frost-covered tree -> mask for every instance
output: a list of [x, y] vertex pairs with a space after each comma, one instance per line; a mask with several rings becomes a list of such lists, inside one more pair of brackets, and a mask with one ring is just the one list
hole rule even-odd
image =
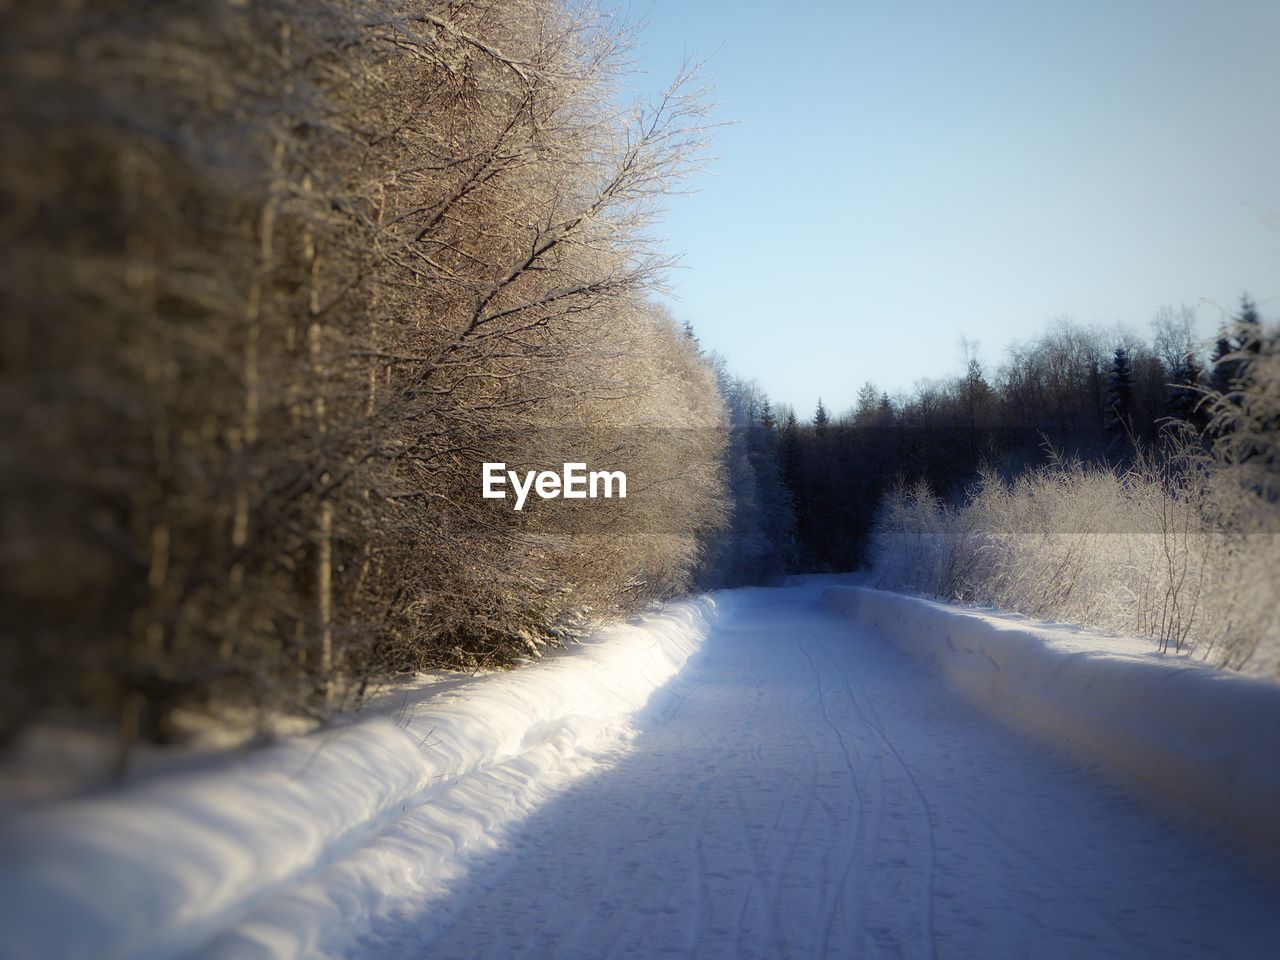
[[[358, 702], [380, 677], [411, 668], [500, 664], [554, 642], [586, 615], [612, 616], [684, 587], [722, 510], [723, 407], [710, 369], [695, 343], [647, 300], [668, 261], [651, 234], [663, 197], [693, 167], [707, 128], [695, 77], [684, 69], [656, 99], [625, 102], [628, 33], [589, 4], [544, 0], [166, 4], [102, 0], [90, 13], [75, 4], [24, 4], [5, 11], [6, 79], [0, 102], [7, 132], [0, 195], [23, 198], [22, 239], [4, 249], [3, 478], [1, 585], [13, 640], [3, 646], [0, 737], [41, 716], [95, 717], [111, 723], [125, 739], [171, 737], [178, 708], [233, 704], [261, 717], [278, 708], [319, 713]], [[633, 472], [634, 495], [574, 515], [550, 506], [516, 517], [479, 498], [479, 462], [487, 458], [533, 468], [582, 459]]]
[[854, 422], [856, 426], [865, 427], [874, 423], [877, 417], [880, 394], [874, 383], [868, 381], [859, 389], [856, 399], [854, 414]]
[[1206, 387], [1205, 374], [1195, 333], [1196, 312], [1185, 306], [1176, 311], [1170, 307], [1162, 307], [1152, 321], [1153, 335], [1153, 353], [1166, 377], [1164, 407], [1164, 415], [1177, 421], [1203, 426], [1203, 418], [1200, 414], [1203, 391]]

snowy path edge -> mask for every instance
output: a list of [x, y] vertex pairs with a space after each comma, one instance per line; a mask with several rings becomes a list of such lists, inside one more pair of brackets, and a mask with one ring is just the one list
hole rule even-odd
[[1155, 654], [1151, 644], [1122, 638], [1104, 639], [1069, 626], [1047, 625], [867, 587], [833, 586], [823, 591], [824, 606], [887, 638], [926, 665], [966, 700], [1012, 727], [1065, 746], [1080, 758], [1114, 768], [1184, 811], [1206, 814], [1250, 846], [1280, 852], [1280, 685], [1231, 674], [1194, 661]]
[[[715, 599], [703, 597], [666, 605], [660, 613], [603, 628], [572, 650], [518, 670], [481, 677], [432, 697], [429, 686], [411, 717], [382, 713], [252, 753], [243, 759], [25, 812], [0, 826], [0, 957], [166, 957], [186, 955], [285, 890], [322, 873], [326, 867], [371, 842], [401, 819], [475, 773], [537, 753], [540, 770], [549, 761], [567, 766], [593, 733], [622, 724], [677, 674], [704, 639], [717, 614]], [[449, 838], [461, 851], [469, 837]]]

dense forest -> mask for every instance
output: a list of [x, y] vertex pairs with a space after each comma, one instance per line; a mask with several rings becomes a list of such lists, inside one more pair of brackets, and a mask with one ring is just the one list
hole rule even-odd
[[[913, 392], [890, 395], [869, 381], [858, 390], [856, 407], [844, 413], [829, 412], [820, 399], [813, 415], [802, 420], [789, 408], [776, 409], [758, 383], [727, 374], [721, 362], [720, 382], [734, 426], [747, 434], [737, 442], [750, 452], [731, 474], [735, 493], [747, 502], [730, 534], [756, 544], [757, 565], [725, 575], [741, 582], [757, 581], [783, 570], [836, 571], [862, 566], [881, 497], [896, 483], [922, 481], [945, 497], [959, 496], [984, 467], [1008, 479], [1055, 456], [1127, 466], [1139, 452], [1158, 451], [1172, 436], [1183, 437], [1179, 424], [1203, 432], [1214, 411], [1210, 391], [1228, 392], [1241, 384], [1246, 362], [1264, 348], [1274, 349], [1274, 334], [1267, 338], [1256, 306], [1245, 295], [1237, 317], [1227, 318], [1210, 354], [1195, 333], [1194, 310], [1163, 308], [1153, 320], [1151, 342], [1131, 333], [1058, 320], [1037, 338], [1009, 346], [1005, 362], [996, 370], [985, 369], [972, 342], [959, 340], [960, 370], [952, 379], [919, 382]], [[765, 531], [753, 508], [757, 501], [768, 505], [767, 514], [791, 510], [795, 521], [776, 521]]]

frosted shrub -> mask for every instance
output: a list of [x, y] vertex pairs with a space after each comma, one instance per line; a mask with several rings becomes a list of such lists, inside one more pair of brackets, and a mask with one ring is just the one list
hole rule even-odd
[[1280, 569], [1280, 442], [1280, 359], [1272, 342], [1258, 353], [1240, 356], [1243, 371], [1232, 393], [1211, 396], [1214, 441], [1207, 447], [1195, 437], [1171, 438], [1168, 455], [1159, 462], [1145, 456], [1126, 469], [1058, 458], [1009, 482], [985, 472], [961, 506], [947, 507], [922, 483], [893, 490], [882, 503], [871, 543], [872, 563], [881, 585], [951, 600], [992, 604], [1037, 618], [1086, 624], [1116, 633], [1152, 637], [1161, 651], [1190, 652], [1237, 669], [1280, 676], [1280, 620], [1276, 600]]

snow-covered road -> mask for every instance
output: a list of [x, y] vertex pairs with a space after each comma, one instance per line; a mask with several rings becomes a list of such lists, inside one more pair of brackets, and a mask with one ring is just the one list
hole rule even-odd
[[959, 702], [926, 672], [887, 643], [821, 608], [817, 586], [722, 594], [720, 620], [700, 652], [634, 722], [641, 734], [616, 763], [575, 782], [520, 823], [443, 898], [376, 926], [351, 954], [365, 958], [664, 957], [1275, 957], [1280, 949], [1280, 889], [1264, 868], [1239, 862], [1206, 833], [1178, 829], [1067, 760], [1019, 738]]
[[[1065, 639], [987, 614], [844, 587], [819, 579], [798, 587], [725, 591], [605, 628], [578, 645], [522, 670], [410, 684], [347, 722], [266, 748], [46, 805], [16, 809], [0, 820], [0, 960], [417, 960], [539, 958], [743, 958], [1280, 957], [1280, 872], [1274, 859], [1245, 860], [1226, 836], [1196, 823], [1220, 811], [1237, 839], [1266, 844], [1277, 712], [1272, 688], [1141, 653], [1087, 653], [1120, 641], [1068, 631]], [[1073, 732], [1089, 757], [1116, 756], [1156, 793], [1185, 801], [1176, 821], [1038, 741], [1024, 738], [981, 712], [996, 703], [1020, 707], [1004, 719], [1060, 739]], [[936, 675], [894, 643], [929, 656]], [[1184, 780], [1222, 789], [1180, 790]]]

